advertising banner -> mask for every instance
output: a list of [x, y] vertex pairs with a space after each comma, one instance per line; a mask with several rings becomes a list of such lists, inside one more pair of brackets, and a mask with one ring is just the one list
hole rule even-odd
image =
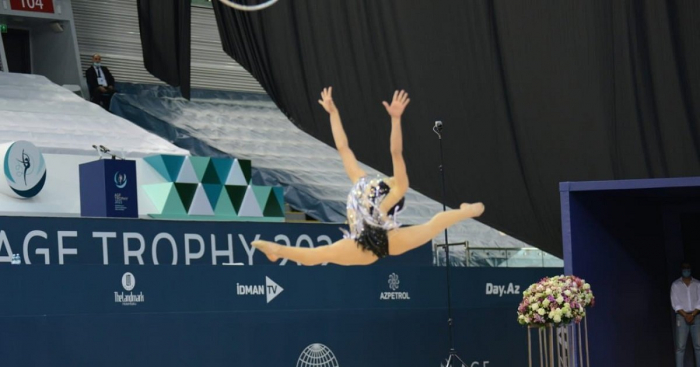
[[[338, 267], [132, 266], [114, 265], [50, 266], [2, 265], [0, 269], [3, 286], [0, 290], [0, 352], [5, 366], [206, 366], [217, 367], [263, 365], [290, 366], [438, 366], [447, 356], [448, 346], [445, 269], [438, 267], [392, 266]], [[516, 308], [525, 287], [544, 276], [559, 273], [561, 269], [461, 269], [452, 270], [453, 316], [455, 320], [455, 345], [460, 355], [470, 367], [526, 366], [526, 331], [516, 321]]]
[[[8, 217], [0, 216], [0, 265], [11, 262], [12, 254], [19, 254], [23, 264], [40, 265], [94, 264], [111, 265], [218, 265], [227, 264], [250, 265], [272, 265], [263, 254], [252, 247], [251, 242], [260, 239], [272, 241], [289, 246], [311, 248], [330, 244], [342, 238], [341, 224], [238, 222], [128, 219], [114, 218], [76, 218]], [[407, 265], [429, 265], [433, 264], [432, 249], [429, 244], [397, 257], [388, 257], [377, 262], [382, 265], [402, 264]], [[298, 265], [282, 259], [277, 265]]]

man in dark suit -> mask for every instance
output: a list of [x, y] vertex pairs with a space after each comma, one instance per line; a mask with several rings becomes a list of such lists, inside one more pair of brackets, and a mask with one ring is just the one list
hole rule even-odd
[[115, 80], [107, 67], [101, 65], [101, 57], [98, 53], [92, 56], [93, 65], [85, 71], [91, 101], [101, 106], [109, 111], [110, 103], [112, 96], [115, 92], [114, 86]]

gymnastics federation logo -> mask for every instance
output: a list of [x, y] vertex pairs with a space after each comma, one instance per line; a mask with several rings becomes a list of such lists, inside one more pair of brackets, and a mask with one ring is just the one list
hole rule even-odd
[[398, 275], [394, 273], [392, 273], [389, 277], [388, 283], [390, 288], [392, 291], [396, 291], [399, 287], [399, 283], [400, 283]]
[[137, 304], [145, 302], [145, 297], [142, 291], [135, 295], [132, 291], [135, 287], [136, 283], [134, 275], [129, 272], [127, 272], [122, 275], [121, 281], [123, 289], [129, 293], [121, 292], [114, 292], [114, 302], [120, 304], [124, 306], [136, 306]]
[[123, 174], [118, 171], [117, 171], [114, 176], [114, 181], [117, 188], [122, 189], [126, 186], [128, 182], [126, 174]]
[[285, 290], [267, 276], [265, 278], [265, 285], [243, 285], [239, 283], [236, 284], [236, 291], [238, 296], [245, 295], [265, 295], [268, 303], [269, 303]]
[[390, 274], [387, 282], [391, 291], [392, 292], [380, 292], [380, 300], [410, 300], [410, 296], [408, 292], [398, 292], [400, 281], [397, 273]]
[[3, 170], [7, 183], [11, 190], [6, 193], [13, 194], [22, 198], [30, 198], [36, 196], [42, 189], [46, 180], [46, 165], [42, 154], [32, 143], [25, 141], [17, 141], [10, 144], [4, 153], [3, 166]]
[[296, 367], [339, 367], [339, 364], [333, 352], [325, 345], [319, 343], [315, 343], [306, 347], [302, 352], [297, 361]]

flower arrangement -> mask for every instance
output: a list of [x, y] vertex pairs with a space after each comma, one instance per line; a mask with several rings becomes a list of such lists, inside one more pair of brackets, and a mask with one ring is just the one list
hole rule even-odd
[[572, 322], [579, 323], [586, 315], [586, 308], [594, 305], [595, 301], [590, 285], [580, 278], [573, 276], [566, 276], [562, 275], [543, 279], [529, 287], [523, 294], [523, 299], [518, 308], [518, 322], [522, 325], [543, 327], [548, 324], [559, 326], [567, 325]]

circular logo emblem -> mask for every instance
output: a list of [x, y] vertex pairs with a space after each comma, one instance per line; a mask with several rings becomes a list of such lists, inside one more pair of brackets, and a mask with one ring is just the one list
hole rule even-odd
[[4, 152], [3, 167], [3, 171], [6, 180], [13, 193], [23, 198], [28, 198], [36, 196], [42, 189], [46, 180], [46, 165], [42, 154], [32, 143], [25, 141], [17, 141], [10, 144], [9, 148]]
[[123, 288], [127, 291], [130, 291], [134, 289], [135, 285], [135, 279], [132, 273], [128, 272], [127, 272], [123, 275], [122, 280], [122, 284]]
[[305, 348], [298, 359], [296, 366], [299, 367], [339, 367], [339, 364], [333, 352], [325, 345], [319, 343], [315, 343]]
[[121, 173], [117, 171], [114, 176], [114, 180], [116, 187], [120, 189], [124, 188], [127, 184], [128, 180], [126, 174]]

